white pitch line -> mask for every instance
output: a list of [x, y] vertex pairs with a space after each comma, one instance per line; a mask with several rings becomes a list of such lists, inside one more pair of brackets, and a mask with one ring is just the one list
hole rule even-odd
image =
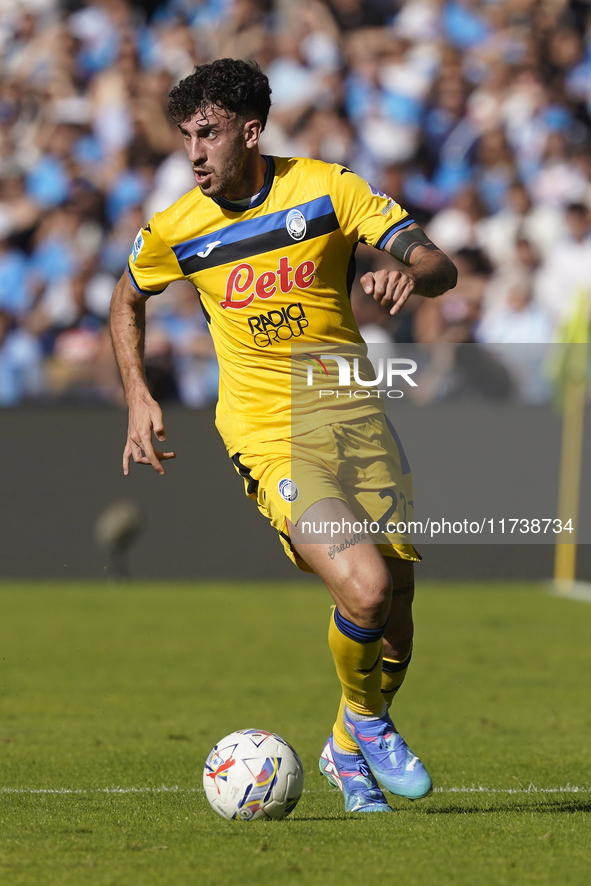
[[[107, 794], [126, 794], [149, 793], [153, 794], [166, 793], [203, 793], [203, 788], [198, 788], [171, 786], [161, 786], [159, 787], [115, 787], [82, 789], [70, 788], [20, 788], [0, 787], [0, 794], [59, 795]], [[560, 794], [591, 793], [591, 787], [576, 786], [568, 784], [560, 787], [539, 787], [532, 784], [525, 788], [498, 788], [482, 786], [434, 787], [434, 793], [445, 794], [449, 793], [508, 794]], [[303, 793], [318, 794], [326, 791], [306, 790]]]

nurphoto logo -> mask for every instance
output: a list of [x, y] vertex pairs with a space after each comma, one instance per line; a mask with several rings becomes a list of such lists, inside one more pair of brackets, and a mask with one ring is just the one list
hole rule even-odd
[[[321, 389], [318, 393], [319, 399], [334, 397], [346, 397], [358, 399], [384, 395], [392, 400], [404, 397], [404, 391], [393, 388], [394, 381], [402, 380], [412, 387], [418, 387], [411, 375], [417, 371], [417, 364], [413, 359], [392, 357], [382, 358], [372, 364], [366, 358], [362, 358], [361, 366], [359, 357], [350, 358], [334, 354], [320, 354], [319, 356], [307, 353], [303, 355], [308, 364], [306, 386], [313, 387], [315, 383], [315, 370], [319, 370], [322, 380], [322, 375], [329, 379], [329, 372], [325, 362], [330, 360], [337, 364], [338, 372], [338, 388], [347, 390]], [[368, 369], [373, 369], [374, 378], [367, 378]], [[385, 388], [378, 388], [382, 384], [386, 384]]]

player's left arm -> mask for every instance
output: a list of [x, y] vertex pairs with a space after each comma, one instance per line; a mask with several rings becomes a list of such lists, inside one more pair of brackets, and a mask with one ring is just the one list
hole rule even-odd
[[389, 252], [408, 268], [401, 270], [383, 270], [365, 273], [360, 281], [366, 293], [371, 295], [394, 316], [413, 293], [433, 298], [455, 287], [457, 280], [457, 269], [453, 263], [427, 236], [418, 224], [414, 223], [393, 235], [384, 246], [384, 250]]

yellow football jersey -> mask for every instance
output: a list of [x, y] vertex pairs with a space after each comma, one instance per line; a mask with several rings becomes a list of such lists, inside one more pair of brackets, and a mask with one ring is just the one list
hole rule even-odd
[[[316, 346], [363, 343], [351, 309], [350, 292], [355, 273], [354, 252], [359, 241], [381, 248], [394, 233], [413, 223], [397, 202], [342, 166], [307, 159], [266, 157], [267, 172], [263, 189], [247, 206], [204, 196], [197, 187], [163, 212], [157, 213], [137, 235], [128, 264], [132, 283], [141, 294], [156, 295], [174, 280], [188, 279], [197, 287], [215, 346], [220, 368], [220, 392], [215, 422], [231, 455], [252, 440], [284, 439], [296, 432], [292, 425], [291, 355], [293, 345]], [[372, 401], [340, 400], [318, 411], [310, 401], [309, 427], [316, 427], [331, 421], [355, 418], [383, 410], [375, 397]], [[308, 428], [298, 419], [297, 434]]]

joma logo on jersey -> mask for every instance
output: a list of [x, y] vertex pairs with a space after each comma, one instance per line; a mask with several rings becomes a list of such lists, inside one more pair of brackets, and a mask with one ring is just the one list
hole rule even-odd
[[[240, 310], [249, 306], [256, 297], [263, 299], [269, 299], [278, 292], [288, 294], [295, 287], [300, 290], [309, 288], [314, 283], [316, 266], [314, 262], [309, 260], [303, 262], [294, 269], [290, 266], [288, 257], [284, 256], [279, 259], [277, 271], [265, 271], [256, 278], [254, 269], [251, 265], [245, 262], [234, 267], [228, 276], [224, 299], [220, 304], [223, 309], [230, 308]], [[245, 298], [235, 298], [245, 294]]]
[[294, 337], [299, 337], [308, 325], [304, 310], [301, 303], [293, 303], [288, 306], [248, 318], [249, 327], [254, 339], [255, 344], [260, 347], [267, 347], [275, 342], [287, 341]]

